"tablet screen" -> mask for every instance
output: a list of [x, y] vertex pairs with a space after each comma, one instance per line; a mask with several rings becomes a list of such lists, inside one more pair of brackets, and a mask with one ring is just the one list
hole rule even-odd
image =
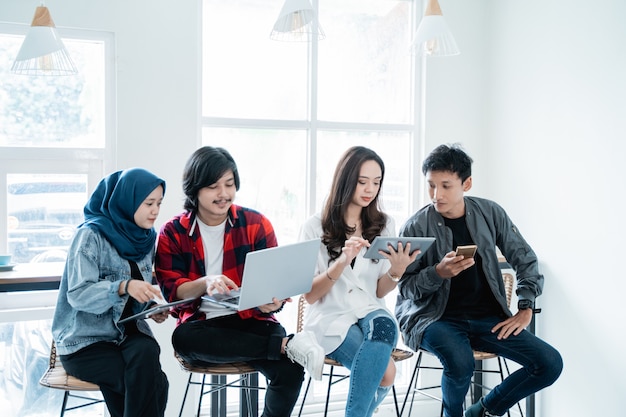
[[364, 256], [365, 258], [374, 259], [384, 259], [384, 256], [379, 253], [379, 249], [388, 252], [388, 245], [390, 245], [397, 250], [398, 242], [402, 242], [403, 246], [406, 246], [407, 242], [411, 244], [411, 252], [418, 249], [422, 252], [418, 257], [418, 258], [430, 247], [435, 240], [435, 237], [385, 237], [377, 236], [369, 247]]

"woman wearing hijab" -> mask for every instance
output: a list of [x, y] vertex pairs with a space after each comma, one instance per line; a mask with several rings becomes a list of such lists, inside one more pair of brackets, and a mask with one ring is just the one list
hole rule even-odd
[[[70, 248], [61, 282], [52, 328], [58, 354], [68, 374], [99, 385], [111, 417], [156, 417], [164, 415], [169, 384], [159, 362], [160, 348], [144, 319], [118, 324], [119, 320], [143, 309], [153, 299], [162, 298], [159, 290], [151, 285], [156, 236], [154, 226], [165, 191], [165, 182], [150, 172], [140, 168], [134, 168], [113, 173], [101, 180], [84, 208], [85, 222], [79, 226]], [[169, 315], [165, 312], [150, 317], [160, 323]]]

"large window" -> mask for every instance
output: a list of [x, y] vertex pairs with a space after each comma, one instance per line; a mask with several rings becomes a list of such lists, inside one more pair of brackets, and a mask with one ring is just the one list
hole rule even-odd
[[[79, 71], [77, 76], [36, 76], [14, 75], [8, 72], [29, 27], [19, 25], [0, 24], [0, 152], [0, 253], [13, 253], [15, 263], [63, 261], [77, 225], [83, 221], [83, 208], [88, 197], [112, 160], [114, 115], [111, 109], [114, 102], [113, 43], [111, 33], [59, 30], [66, 46]], [[5, 416], [57, 416], [63, 400], [63, 391], [48, 389], [38, 384], [39, 379], [47, 367], [51, 344], [50, 319], [36, 320], [23, 312], [31, 310], [45, 311], [45, 306], [55, 305], [56, 292], [35, 291], [22, 298], [32, 301], [32, 305], [19, 304], [22, 310], [17, 318], [7, 303], [12, 294], [2, 293], [4, 312], [0, 318], [0, 408]], [[104, 416], [105, 412], [103, 406], [76, 411], [76, 416]]]
[[[416, 100], [413, 57], [408, 49], [414, 24], [412, 17], [422, 2], [367, 0], [320, 0], [311, 2], [318, 8], [320, 22], [327, 39], [311, 43], [271, 41], [268, 35], [284, 1], [249, 0], [243, 3], [226, 0], [203, 0], [203, 50], [202, 141], [204, 145], [221, 146], [229, 150], [237, 162], [241, 181], [236, 203], [259, 210], [273, 222], [280, 245], [297, 240], [300, 227], [307, 217], [322, 209], [337, 160], [349, 146], [362, 145], [373, 149], [385, 160], [386, 176], [382, 197], [383, 209], [394, 218], [397, 230], [420, 203], [422, 183], [415, 183], [414, 161], [419, 159], [419, 118], [413, 105]], [[281, 322], [289, 329], [295, 328], [295, 304], [280, 313]], [[322, 386], [314, 388], [313, 397], [324, 399]], [[388, 296], [388, 306], [393, 309], [395, 294]]]
[[108, 155], [113, 155], [113, 111], [107, 111], [113, 101], [113, 65], [112, 36], [107, 33], [80, 31], [60, 31], [69, 52], [79, 71], [76, 76], [31, 76], [10, 74], [9, 70], [24, 39], [26, 28], [19, 25], [1, 24], [0, 29], [0, 71], [3, 81], [0, 85], [0, 192], [6, 196], [0, 206], [0, 252], [13, 253], [15, 263], [57, 261], [63, 258], [77, 225], [82, 222], [82, 209], [90, 192], [104, 173]]
[[338, 158], [349, 146], [360, 145], [371, 147], [383, 157], [387, 173], [383, 194], [383, 207], [395, 219], [397, 229], [418, 204], [411, 167], [415, 157], [418, 128], [413, 115], [412, 60], [408, 47], [411, 30], [412, 2], [369, 0], [319, 0], [320, 23], [327, 36], [325, 40], [312, 43], [271, 41], [268, 35], [283, 2], [205, 0], [203, 14], [203, 144], [226, 147], [238, 162], [242, 183], [237, 202], [255, 208], [267, 215], [273, 223], [281, 243], [289, 243], [297, 239], [299, 227], [308, 216], [321, 209]]

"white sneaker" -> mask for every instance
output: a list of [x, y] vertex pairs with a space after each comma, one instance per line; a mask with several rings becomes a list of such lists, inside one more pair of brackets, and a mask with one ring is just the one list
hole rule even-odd
[[305, 368], [315, 380], [321, 380], [325, 356], [323, 348], [317, 342], [313, 333], [309, 331], [303, 331], [294, 334], [285, 347], [285, 352], [288, 358], [293, 362], [297, 362]]

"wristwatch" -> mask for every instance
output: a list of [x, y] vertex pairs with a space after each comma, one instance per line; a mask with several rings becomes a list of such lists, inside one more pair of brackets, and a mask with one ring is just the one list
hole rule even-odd
[[529, 309], [533, 309], [534, 307], [534, 302], [530, 300], [524, 299], [518, 301], [518, 310]]

